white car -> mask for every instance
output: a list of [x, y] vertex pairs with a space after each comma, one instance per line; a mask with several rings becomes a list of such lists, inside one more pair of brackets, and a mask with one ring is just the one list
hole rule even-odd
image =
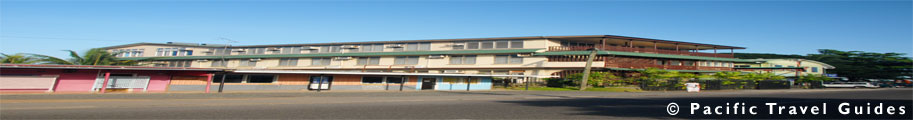
[[876, 88], [879, 86], [876, 86], [870, 83], [866, 82], [834, 82], [830, 83], [826, 83], [822, 85], [825, 87], [832, 88]]

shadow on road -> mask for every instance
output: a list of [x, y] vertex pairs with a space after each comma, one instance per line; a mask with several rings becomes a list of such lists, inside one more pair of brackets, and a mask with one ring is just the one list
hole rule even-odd
[[[847, 99], [809, 99], [785, 98], [743, 97], [745, 98], [652, 98], [638, 99], [616, 98], [583, 98], [536, 100], [514, 101], [499, 101], [505, 103], [510, 103], [529, 106], [546, 107], [571, 107], [576, 110], [572, 115], [591, 115], [613, 117], [633, 117], [663, 119], [673, 118], [696, 119], [795, 119], [907, 119], [911, 119], [913, 115], [911, 107], [911, 100], [869, 100]], [[725, 113], [727, 103], [733, 104], [737, 102], [743, 102], [747, 104], [746, 106], [757, 106], [757, 115], [751, 115], [751, 113], [731, 115], [703, 115], [703, 109], [694, 110], [694, 116], [691, 113], [690, 103], [698, 103], [702, 106], [711, 106], [711, 108], [718, 106], [724, 106], [719, 111]], [[862, 106], [862, 108], [866, 108], [870, 107], [874, 109], [880, 103], [884, 103], [882, 110], [885, 110], [887, 106], [895, 106], [893, 107], [905, 106], [905, 115], [898, 115], [899, 110], [895, 110], [895, 115], [888, 115], [882, 111], [883, 115], [842, 115], [838, 110], [838, 105], [845, 102], [849, 103], [853, 106]], [[827, 114], [812, 115], [809, 111], [804, 114], [792, 115], [789, 114], [789, 106], [819, 106], [817, 107], [826, 106], [826, 110]], [[667, 105], [673, 102], [678, 103], [680, 112], [674, 116], [667, 114]], [[782, 115], [777, 113], [779, 107], [774, 107], [772, 116], [769, 108], [765, 103], [777, 103], [782, 106], [788, 106], [784, 109]], [[844, 107], [850, 110], [855, 110], [850, 107]], [[868, 107], [866, 103], [872, 103]], [[798, 108], [796, 111], [801, 112]]]

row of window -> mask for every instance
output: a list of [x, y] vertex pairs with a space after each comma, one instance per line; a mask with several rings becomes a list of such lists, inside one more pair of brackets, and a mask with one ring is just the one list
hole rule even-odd
[[523, 40], [500, 40], [498, 41], [467, 41], [453, 42], [452, 49], [456, 50], [467, 49], [493, 49], [514, 48], [522, 48], [524, 47]]
[[144, 49], [114, 49], [116, 50], [112, 50], [114, 53], [118, 53], [114, 56], [119, 57], [142, 57], [142, 55], [144, 51]]
[[[222, 82], [227, 83], [274, 83], [277, 79], [276, 75], [254, 74], [216, 74], [213, 78], [213, 83], [218, 83]], [[361, 84], [399, 84], [404, 82], [407, 78], [396, 76], [364, 76], [361, 80]], [[473, 84], [477, 84], [481, 82], [481, 78], [474, 78], [452, 77], [444, 77], [443, 82], [453, 84], [463, 84], [468, 83]]]
[[185, 60], [181, 61], [163, 61], [166, 63], [162, 63], [154, 64], [155, 67], [190, 67], [192, 63], [192, 61], [190, 60]]
[[[458, 55], [450, 57], [450, 64], [461, 65], [471, 65], [476, 63], [476, 55]], [[494, 61], [495, 64], [523, 64], [523, 59], [515, 55], [496, 55]], [[420, 56], [398, 56], [394, 58], [394, 65], [414, 65], [418, 63]], [[380, 57], [360, 57], [356, 59], [356, 65], [380, 65]], [[332, 58], [311, 58], [311, 66], [323, 66], [331, 64]], [[297, 66], [299, 58], [280, 58], [278, 66]], [[248, 60], [240, 60], [239, 66], [246, 67], [251, 67], [256, 66], [258, 61]], [[226, 63], [220, 60], [216, 60], [211, 63], [213, 67], [225, 67]]]
[[185, 50], [185, 48], [158, 48], [157, 47], [155, 56], [189, 56], [193, 55], [193, 51], [189, 50]]

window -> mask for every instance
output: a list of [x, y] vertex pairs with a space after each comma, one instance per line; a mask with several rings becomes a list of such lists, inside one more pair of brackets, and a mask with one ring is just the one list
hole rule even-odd
[[672, 60], [671, 62], [670, 60], [670, 65], [674, 65], [678, 66], [681, 65], [681, 62], [676, 60]]
[[509, 41], [496, 41], [495, 44], [495, 48], [508, 48], [509, 46]]
[[154, 56], [183, 56], [192, 55], [192, 53], [191, 51], [188, 55], [187, 49], [186, 51], [184, 48], [157, 48], [156, 51], [156, 55]]
[[321, 46], [319, 50], [320, 53], [335, 53], [340, 52], [341, 49], [340, 46]]
[[484, 41], [480, 43], [481, 45], [481, 49], [492, 49], [494, 45], [495, 44], [491, 41]]
[[403, 82], [404, 81], [402, 77], [386, 77], [386, 83], [393, 83], [398, 84]]
[[450, 56], [450, 64], [475, 64], [476, 60], [476, 55], [458, 55], [454, 56]]
[[213, 60], [211, 66], [214, 67], [225, 67], [227, 66], [227, 62], [219, 60]]
[[382, 52], [384, 48], [384, 45], [382, 44], [365, 44], [363, 45], [359, 45], [362, 46], [358, 49], [362, 52]]
[[523, 48], [524, 46], [524, 44], [522, 40], [514, 40], [510, 42], [510, 48]]
[[[235, 74], [227, 74], [229, 75], [225, 75], [224, 82], [225, 83], [242, 83], [243, 79], [243, 75]], [[215, 74], [217, 75], [213, 76], [213, 83], [218, 83], [223, 79], [223, 75], [221, 74]]]
[[142, 56], [144, 49], [119, 49], [117, 50], [113, 50], [114, 53], [119, 53], [115, 56], [120, 57], [142, 57]]
[[735, 67], [743, 68], [748, 67], [752, 67], [749, 65], [735, 65]]
[[664, 65], [665, 63], [665, 61], [661, 60], [655, 60], [655, 64], [658, 65]]
[[405, 78], [401, 77], [392, 77], [374, 76], [364, 76], [362, 79], [362, 84], [380, 84], [385, 83], [398, 84], [403, 82]]
[[418, 64], [419, 56], [396, 56], [394, 60], [394, 64], [399, 65], [409, 65]]
[[406, 43], [402, 45], [405, 45], [404, 48], [394, 48], [394, 51], [425, 51], [430, 50], [430, 43], [424, 42], [426, 43]]
[[275, 80], [275, 75], [248, 75], [248, 79], [247, 83], [273, 83]]
[[811, 67], [811, 72], [818, 72], [818, 67]]
[[331, 63], [331, 58], [312, 58], [311, 65], [314, 66], [323, 66], [330, 65]]
[[246, 67], [252, 67], [256, 66], [257, 61], [249, 60], [241, 59], [243, 60], [239, 60], [240, 62], [239, 61], [239, 66]]
[[301, 47], [281, 47], [280, 49], [280, 53], [283, 54], [300, 54], [301, 52]]
[[[457, 50], [464, 49], [466, 45], [465, 46], [464, 42], [453, 42], [452, 47], [453, 50]], [[461, 44], [463, 45], [460, 45]]]
[[784, 67], [781, 65], [773, 65], [776, 67]]
[[229, 55], [231, 51], [230, 49], [218, 48], [213, 48], [208, 50], [210, 51], [205, 53], [207, 54], [205, 55]]
[[683, 66], [694, 66], [694, 61], [682, 61]]
[[466, 46], [466, 49], [479, 49], [479, 42], [467, 42], [465, 46]]
[[496, 55], [495, 58], [495, 64], [522, 64], [523, 60], [522, 58], [517, 56], [518, 55]]
[[279, 66], [297, 66], [298, 58], [281, 58], [279, 62]]
[[266, 48], [246, 48], [243, 53], [242, 51], [241, 54], [255, 55], [256, 54], [265, 54], [266, 50]]
[[357, 59], [357, 65], [379, 65], [379, 63], [380, 57], [361, 57]]
[[466, 84], [464, 83], [476, 84], [480, 83], [481, 79], [479, 78], [471, 78], [453, 77], [444, 77], [443, 82], [453, 84]]
[[383, 81], [384, 77], [379, 77], [365, 76], [364, 78], [363, 76], [362, 83], [365, 84], [378, 84], [383, 83]]
[[462, 84], [463, 82], [464, 81], [460, 78], [454, 77], [445, 77], [443, 80], [444, 83], [455, 84]]
[[183, 60], [185, 61], [165, 61], [165, 63], [160, 64], [156, 64], [153, 66], [158, 67], [190, 67], [192, 62], [193, 61], [187, 60]]

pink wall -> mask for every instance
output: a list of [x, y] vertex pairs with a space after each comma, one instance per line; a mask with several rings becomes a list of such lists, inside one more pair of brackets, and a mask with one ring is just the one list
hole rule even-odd
[[[98, 70], [77, 70], [65, 73], [63, 70], [55, 69], [2, 69], [0, 72], [3, 75], [58, 75], [57, 83], [55, 87], [55, 92], [93, 92], [92, 87], [98, 73]], [[112, 74], [116, 74], [120, 73], [125, 74], [137, 74], [137, 76], [150, 76], [150, 83], [147, 92], [165, 92], [170, 81], [171, 77], [171, 73], [184, 74], [197, 74], [201, 72], [170, 71], [147, 71], [125, 70], [109, 70]], [[132, 92], [143, 92], [139, 89]], [[104, 70], [103, 72], [100, 74], [104, 74]]]

